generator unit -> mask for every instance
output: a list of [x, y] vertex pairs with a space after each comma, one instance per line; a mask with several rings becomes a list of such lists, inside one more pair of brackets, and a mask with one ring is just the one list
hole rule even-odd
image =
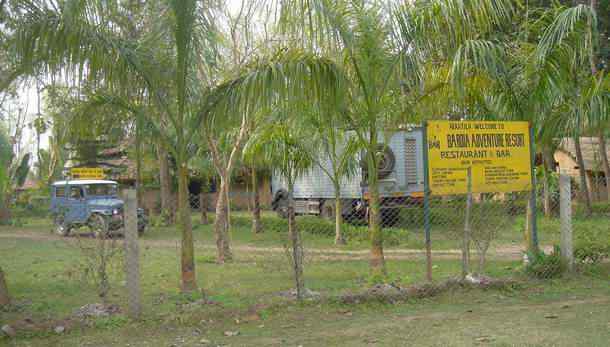
[[[377, 172], [378, 178], [382, 217], [386, 219], [392, 218], [399, 208], [419, 205], [423, 199], [424, 185], [423, 134], [421, 127], [407, 130], [399, 130], [389, 133], [380, 133], [379, 138], [378, 155], [380, 159]], [[335, 195], [333, 184], [331, 180], [319, 165], [316, 165], [295, 180], [293, 195], [295, 203], [295, 213], [301, 215], [318, 215], [328, 218], [333, 218], [336, 212], [334, 203]], [[342, 179], [340, 194], [342, 209], [341, 213], [347, 220], [365, 219], [368, 211], [368, 189], [367, 178], [369, 174], [365, 160], [366, 152], [355, 154], [353, 160], [357, 161], [358, 165], [355, 175]], [[285, 217], [287, 213], [288, 199], [288, 189], [284, 178], [275, 173], [272, 177], [271, 187], [273, 196], [272, 207], [281, 216]], [[325, 156], [316, 161], [328, 168], [332, 168], [332, 161]]]

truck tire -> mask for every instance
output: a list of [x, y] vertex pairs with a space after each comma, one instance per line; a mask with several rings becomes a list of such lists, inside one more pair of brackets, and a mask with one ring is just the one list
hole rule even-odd
[[[391, 174], [395, 167], [396, 159], [394, 154], [390, 147], [384, 144], [379, 144], [377, 147], [376, 154], [380, 157], [379, 162], [377, 175], [380, 180], [387, 177]], [[363, 172], [363, 176], [368, 176], [368, 163], [367, 158], [368, 154], [367, 152], [362, 160], [361, 159], [360, 165]]]
[[288, 192], [282, 189], [277, 191], [272, 202], [272, 209], [277, 213], [279, 217], [284, 219], [288, 218]]
[[104, 238], [110, 236], [109, 224], [105, 216], [101, 214], [97, 213], [92, 215], [87, 223], [95, 238]]
[[138, 235], [141, 236], [145, 233], [147, 226], [147, 221], [146, 219], [142, 217], [138, 217], [137, 225]]
[[321, 202], [320, 209], [320, 217], [327, 220], [334, 221], [335, 219], [335, 207], [334, 200], [332, 199], [328, 199]]
[[64, 237], [69, 235], [71, 231], [70, 227], [69, 226], [65, 221], [65, 219], [63, 215], [59, 214], [54, 217], [54, 229], [55, 233], [59, 235]]

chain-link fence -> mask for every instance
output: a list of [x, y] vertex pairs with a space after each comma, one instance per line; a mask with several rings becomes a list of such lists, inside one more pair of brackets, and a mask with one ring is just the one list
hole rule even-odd
[[[415, 192], [407, 196], [380, 196], [379, 217], [387, 275], [383, 280], [398, 286], [427, 283], [429, 274], [436, 283], [455, 278], [480, 283], [494, 279], [521, 278], [551, 278], [571, 268], [579, 268], [604, 261], [610, 252], [610, 231], [607, 226], [610, 215], [610, 202], [592, 198], [590, 209], [581, 197], [578, 179], [565, 176], [563, 186], [557, 175], [549, 175], [545, 184], [540, 178], [535, 195], [535, 209], [531, 192], [461, 194], [430, 197], [427, 213], [422, 192]], [[264, 276], [290, 278], [299, 271], [302, 288], [309, 295], [307, 288], [331, 292], [362, 285], [366, 278], [371, 257], [371, 208], [369, 199], [295, 199], [292, 203], [296, 216], [291, 227], [285, 201], [276, 201], [267, 205], [255, 202], [252, 192], [228, 194], [228, 203], [219, 205], [218, 193], [190, 194], [188, 207], [194, 241], [194, 263], [203, 277], [216, 270], [228, 273], [212, 275], [220, 284], [235, 268], [211, 268], [206, 264], [219, 262], [222, 247], [223, 261], [237, 261], [245, 266], [261, 266], [256, 281], [264, 281]], [[117, 206], [98, 211], [79, 221], [60, 219], [50, 200], [30, 199], [42, 203], [25, 210], [15, 204], [10, 217], [20, 222], [2, 226], [2, 250], [18, 259], [23, 248], [34, 247], [50, 257], [74, 258], [60, 270], [70, 274], [61, 281], [86, 281], [98, 298], [88, 301], [102, 303], [79, 307], [79, 314], [90, 315], [122, 311], [136, 318], [154, 302], [165, 300], [162, 292], [178, 286], [183, 265], [182, 227], [176, 210], [178, 205], [175, 195], [170, 201], [172, 219], [163, 219], [163, 211], [138, 208], [135, 191], [129, 190], [116, 196], [122, 201]], [[168, 262], [175, 277], [170, 284], [157, 274]], [[9, 264], [7, 272], [10, 284], [17, 265]], [[298, 232], [303, 242], [294, 248], [294, 234]], [[251, 200], [238, 208], [233, 205], [236, 199]], [[540, 253], [527, 252], [531, 245], [539, 245]], [[335, 277], [334, 282], [322, 281], [327, 272]], [[222, 211], [226, 222], [218, 223], [217, 210]], [[31, 246], [20, 240], [31, 239], [36, 243]], [[605, 181], [598, 180], [595, 184], [605, 188]], [[589, 190], [593, 197], [604, 192]], [[249, 276], [245, 269], [239, 271], [240, 276]], [[57, 192], [51, 191], [52, 198], [57, 198]], [[26, 262], [34, 269], [37, 263]], [[570, 254], [572, 263], [564, 258]], [[168, 244], [172, 250], [166, 255]]]

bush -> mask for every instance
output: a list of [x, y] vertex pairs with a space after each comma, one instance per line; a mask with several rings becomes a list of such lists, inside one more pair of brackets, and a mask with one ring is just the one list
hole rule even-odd
[[[610, 216], [610, 202], [596, 202], [592, 204], [592, 211], [593, 215], [606, 215]], [[586, 218], [591, 217], [587, 213], [584, 204], [578, 204], [577, 206], [574, 218]]]
[[561, 259], [559, 247], [556, 245], [552, 253], [547, 255], [543, 252], [536, 254], [529, 254], [528, 256], [530, 260], [529, 264], [525, 267], [525, 272], [530, 276], [541, 279], [550, 279], [559, 277], [565, 271], [565, 267]]
[[575, 242], [574, 253], [575, 259], [579, 262], [593, 264], [598, 263], [607, 258], [610, 257], [610, 229], [607, 224], [601, 225], [598, 222], [585, 228], [578, 228], [575, 233]]
[[[335, 233], [335, 221], [325, 219], [318, 216], [296, 216], [296, 222], [297, 226], [301, 232], [324, 237], [334, 237]], [[358, 226], [347, 223], [343, 223], [342, 228], [343, 235], [347, 241], [352, 241], [361, 242], [368, 241], [369, 237], [368, 226]], [[407, 230], [396, 228], [383, 228], [384, 244], [390, 246], [395, 246], [406, 242], [409, 236]], [[273, 232], [288, 232], [288, 220], [274, 216], [262, 216], [261, 221], [262, 222], [263, 230]], [[235, 227], [241, 227], [250, 228], [252, 224], [251, 216], [245, 215], [235, 215], [231, 217], [231, 225]]]

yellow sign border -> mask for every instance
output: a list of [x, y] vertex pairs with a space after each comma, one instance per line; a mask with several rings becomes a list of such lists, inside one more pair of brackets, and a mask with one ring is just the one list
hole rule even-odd
[[472, 193], [528, 191], [532, 189], [531, 136], [529, 123], [518, 121], [444, 121], [430, 121], [426, 122], [427, 165], [428, 185], [431, 195], [444, 195], [463, 194], [467, 193], [467, 168], [471, 166], [472, 176]]

